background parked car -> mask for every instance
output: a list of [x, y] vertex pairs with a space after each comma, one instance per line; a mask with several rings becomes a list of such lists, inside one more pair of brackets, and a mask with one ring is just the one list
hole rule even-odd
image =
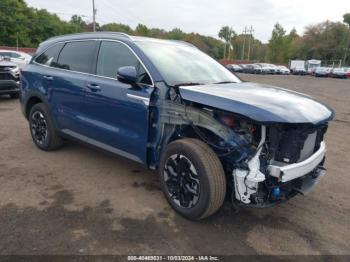
[[23, 52], [8, 50], [0, 50], [0, 56], [7, 58], [9, 58], [11, 62], [15, 63], [19, 68], [22, 68], [29, 63], [32, 57], [29, 55]]
[[244, 74], [245, 72], [246, 74], [245, 69], [247, 65], [245, 64], [240, 64], [241, 69], [242, 67], [242, 71]]
[[10, 95], [12, 99], [13, 98], [18, 98], [19, 94], [19, 88], [20, 78], [19, 80], [20, 72], [19, 67], [14, 63], [10, 61], [8, 61], [2, 57], [0, 57], [0, 95]]
[[328, 74], [329, 77], [333, 69], [333, 67], [326, 67], [326, 70]]
[[290, 69], [292, 74], [297, 75], [305, 75], [306, 73], [305, 61], [303, 60], [290, 60], [289, 63], [289, 69]]
[[328, 77], [330, 72], [329, 68], [323, 67], [318, 67], [317, 69], [316, 67], [315, 73], [314, 73], [316, 77]]
[[306, 75], [307, 73], [306, 69], [303, 67], [295, 67], [291, 69], [292, 74], [297, 75]]
[[307, 72], [309, 75], [314, 76], [315, 74], [315, 69], [316, 71], [317, 67], [312, 67], [314, 68], [309, 68]]
[[272, 74], [274, 73], [274, 69], [268, 64], [264, 63], [256, 63], [258, 64], [254, 64], [260, 66], [261, 68], [262, 73], [265, 74]]
[[350, 78], [350, 68], [347, 68], [346, 71], [347, 77]]
[[348, 76], [347, 77], [347, 72], [345, 68], [335, 68], [331, 70], [330, 76], [336, 78], [347, 78]]
[[278, 72], [278, 67], [276, 65], [272, 64], [268, 64], [268, 65], [271, 69], [273, 74], [277, 74]]
[[314, 75], [315, 70], [316, 68], [321, 66], [321, 62], [323, 61], [320, 60], [312, 59], [305, 62], [305, 64], [307, 69], [307, 73], [310, 75]]
[[262, 73], [262, 69], [259, 65], [253, 64], [249, 64], [245, 66], [244, 71], [245, 73], [256, 74], [260, 74]]
[[225, 67], [228, 69], [232, 72], [234, 73], [237, 72], [243, 72], [243, 68], [239, 65], [235, 64], [229, 64]]
[[290, 73], [290, 71], [287, 67], [283, 66], [277, 66], [277, 72], [278, 74], [289, 75]]

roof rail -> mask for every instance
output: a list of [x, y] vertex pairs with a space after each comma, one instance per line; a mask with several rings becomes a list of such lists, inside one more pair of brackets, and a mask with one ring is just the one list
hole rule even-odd
[[[99, 31], [95, 33], [112, 34], [115, 34], [127, 37], [128, 39], [132, 40], [132, 37], [129, 35], [125, 33], [121, 32], [105, 31]], [[93, 34], [94, 34], [94, 32], [89, 32]]]
[[131, 40], [132, 40], [132, 37], [129, 35], [125, 33], [121, 32], [104, 31], [100, 31], [96, 32], [86, 32], [76, 33], [65, 35], [55, 36], [48, 39], [44, 42], [51, 40], [62, 37], [67, 36], [75, 36], [91, 34], [99, 34], [97, 33], [106, 34], [113, 34], [123, 36]]
[[167, 40], [175, 43], [181, 43], [185, 45], [197, 48], [196, 46], [191, 43], [181, 40]]
[[[121, 32], [110, 32], [112, 33], [119, 34], [124, 36], [130, 39], [131, 41], [133, 38], [131, 36], [125, 33]], [[102, 31], [102, 32], [106, 33], [103, 31]]]

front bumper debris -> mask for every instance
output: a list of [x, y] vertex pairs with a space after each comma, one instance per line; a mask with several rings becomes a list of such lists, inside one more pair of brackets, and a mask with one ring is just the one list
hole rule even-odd
[[316, 169], [323, 160], [325, 156], [326, 150], [326, 146], [324, 142], [321, 142], [320, 147], [314, 154], [307, 159], [301, 162], [288, 165], [281, 165], [273, 164], [269, 165], [268, 170], [270, 175], [277, 178], [282, 182], [287, 182], [300, 177], [304, 176], [309, 173]]

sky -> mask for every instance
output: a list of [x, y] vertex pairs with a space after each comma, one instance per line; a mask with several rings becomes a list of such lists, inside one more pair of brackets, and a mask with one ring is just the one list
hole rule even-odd
[[[294, 27], [301, 35], [306, 26], [327, 20], [336, 21], [342, 21], [343, 14], [350, 13], [350, 0], [255, 0], [122, 0], [95, 0], [97, 11], [96, 21], [101, 24], [113, 22], [126, 24], [134, 28], [140, 23], [144, 24], [149, 27], [155, 27], [167, 30], [179, 28], [186, 32], [196, 32], [204, 35], [216, 37], [221, 27], [225, 25], [231, 26], [237, 33], [241, 33], [246, 26], [253, 26], [255, 37], [266, 43], [270, 38], [274, 23], [279, 22], [288, 32]], [[92, 21], [92, 0], [24, 0], [31, 6], [37, 8], [44, 8], [53, 13], [68, 21], [73, 14], [83, 15], [85, 21]]]

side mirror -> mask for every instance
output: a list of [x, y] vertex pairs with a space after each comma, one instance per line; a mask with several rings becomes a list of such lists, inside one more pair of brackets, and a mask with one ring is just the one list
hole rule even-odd
[[137, 72], [135, 67], [131, 66], [126, 66], [124, 67], [120, 67], [117, 71], [117, 79], [121, 82], [133, 85], [134, 84], [137, 82]]

